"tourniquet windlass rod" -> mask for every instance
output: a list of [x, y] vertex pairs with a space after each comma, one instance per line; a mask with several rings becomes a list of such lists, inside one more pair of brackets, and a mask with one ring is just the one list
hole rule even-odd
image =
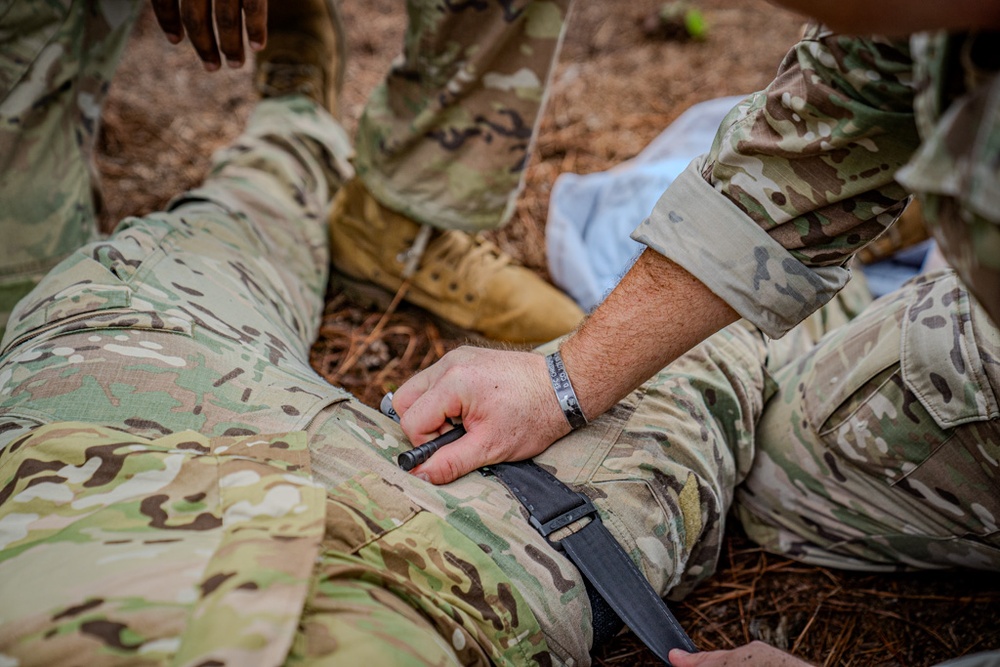
[[418, 465], [426, 461], [439, 449], [443, 446], [453, 442], [466, 434], [466, 430], [461, 425], [457, 425], [453, 429], [434, 439], [407, 451], [401, 453], [397, 458], [397, 462], [400, 468], [405, 471], [409, 471]]
[[[426, 461], [439, 449], [443, 446], [449, 444], [462, 437], [466, 432], [463, 426], [457, 424], [453, 429], [434, 439], [407, 451], [401, 453], [397, 458], [398, 466], [405, 471], [410, 471], [418, 465]], [[399, 417], [392, 406], [392, 392], [388, 392], [383, 398], [380, 404], [380, 411], [399, 423]]]

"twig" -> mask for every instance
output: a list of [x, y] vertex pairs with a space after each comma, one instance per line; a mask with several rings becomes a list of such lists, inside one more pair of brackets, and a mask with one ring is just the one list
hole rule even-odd
[[352, 339], [351, 352], [337, 370], [334, 376], [333, 383], [338, 383], [345, 373], [353, 367], [372, 343], [379, 335], [390, 317], [407, 292], [410, 282], [407, 280], [402, 283], [394, 296], [392, 301], [373, 329], [364, 339], [359, 346], [355, 346]]

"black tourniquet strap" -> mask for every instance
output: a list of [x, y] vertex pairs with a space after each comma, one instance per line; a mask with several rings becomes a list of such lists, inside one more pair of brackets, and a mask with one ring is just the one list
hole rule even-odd
[[[531, 524], [546, 538], [553, 532], [588, 516], [592, 520], [580, 530], [551, 544], [566, 554], [587, 580], [588, 590], [595, 589], [606, 604], [660, 659], [669, 664], [667, 657], [670, 648], [681, 648], [691, 653], [697, 650], [665, 603], [657, 594], [633, 562], [603, 524], [595, 507], [585, 495], [573, 491], [532, 461], [493, 465], [482, 470], [501, 480], [529, 512]], [[610, 629], [615, 633], [620, 626], [613, 617], [607, 622], [608, 610], [591, 596], [595, 620], [595, 647], [601, 623], [604, 634]]]

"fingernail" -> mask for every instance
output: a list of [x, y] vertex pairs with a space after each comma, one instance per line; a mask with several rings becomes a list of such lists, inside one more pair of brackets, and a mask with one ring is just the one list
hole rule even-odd
[[430, 482], [429, 476], [425, 473], [414, 473], [413, 476], [425, 482]]
[[670, 654], [676, 654], [683, 657], [684, 656], [688, 656], [691, 654], [690, 653], [682, 649], [678, 648], [673, 648], [675, 649], [671, 649]]
[[243, 63], [243, 60], [227, 59], [227, 63], [230, 68], [236, 69], [241, 67]]
[[220, 64], [215, 62], [203, 61], [203, 64], [206, 71], [210, 72], [214, 72], [220, 68]]
[[178, 34], [170, 33], [165, 33], [167, 38], [169, 42], [176, 45], [181, 42], [182, 36]]
[[250, 41], [249, 43], [252, 50], [257, 51], [258, 51], [264, 48], [264, 44], [256, 41]]

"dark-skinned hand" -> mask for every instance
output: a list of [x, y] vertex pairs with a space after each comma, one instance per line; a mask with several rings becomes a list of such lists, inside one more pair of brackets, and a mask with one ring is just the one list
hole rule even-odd
[[222, 58], [226, 60], [230, 67], [240, 67], [245, 61], [243, 34], [245, 30], [251, 49], [258, 51], [265, 46], [267, 33], [267, 0], [151, 0], [158, 23], [171, 43], [178, 44], [186, 33], [208, 72], [220, 69]]

